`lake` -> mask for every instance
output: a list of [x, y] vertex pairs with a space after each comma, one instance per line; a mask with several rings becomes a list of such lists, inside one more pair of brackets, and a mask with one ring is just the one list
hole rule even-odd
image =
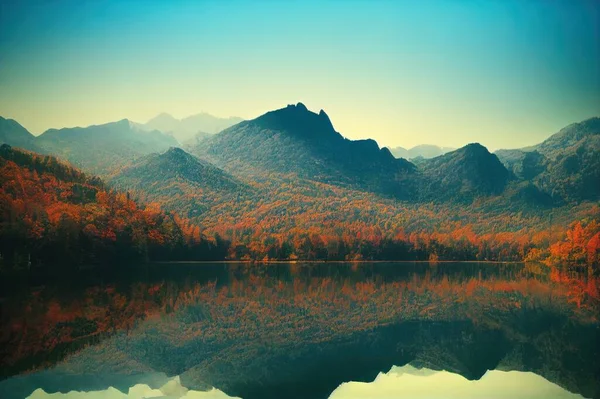
[[312, 263], [273, 264], [217, 263], [154, 264], [136, 267], [115, 276], [89, 275], [43, 284], [32, 281], [8, 287], [2, 295], [0, 398], [127, 398], [159, 397], [268, 399], [273, 398], [600, 398], [600, 334], [597, 303], [585, 295], [586, 279], [563, 275], [539, 265], [476, 263], [424, 263], [384, 262], [380, 263]]

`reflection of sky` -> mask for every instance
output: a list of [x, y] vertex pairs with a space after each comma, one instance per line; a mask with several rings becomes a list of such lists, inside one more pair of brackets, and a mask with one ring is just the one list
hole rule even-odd
[[382, 145], [405, 146], [426, 143], [457, 147], [477, 140], [490, 148], [533, 145], [567, 124], [597, 115], [600, 109], [600, 4], [597, 0], [407, 1], [272, 1], [136, 1], [23, 0], [0, 3], [0, 116], [15, 118], [36, 134], [51, 127], [97, 124], [127, 118], [143, 122], [163, 111], [180, 118], [203, 110], [221, 116], [255, 117], [266, 111], [301, 101], [313, 110], [326, 109], [337, 130], [351, 138], [373, 137]]
[[[574, 399], [583, 397], [568, 392], [560, 387], [537, 375], [529, 372], [517, 372], [489, 371], [478, 381], [470, 381], [457, 374], [446, 372], [438, 372], [426, 369], [418, 370], [410, 366], [394, 367], [387, 373], [381, 373], [372, 383], [363, 383], [351, 382], [343, 384], [332, 393], [329, 399], [455, 399], [483, 398], [492, 399]], [[28, 399], [137, 399], [166, 396], [170, 398], [195, 399], [226, 399], [231, 397], [216, 389], [205, 392], [189, 390], [181, 385], [178, 376], [158, 389], [153, 389], [143, 383], [131, 387], [126, 394], [112, 388], [103, 391], [62, 393], [49, 394], [40, 389], [36, 390]]]
[[399, 368], [395, 367], [387, 373], [381, 373], [372, 383], [362, 383], [352, 382], [343, 384], [331, 394], [330, 399], [363, 399], [367, 398], [378, 399], [462, 399], [476, 398], [497, 399], [568, 399], [583, 398], [579, 395], [573, 394], [533, 373], [513, 371], [508, 372], [498, 371], [488, 371], [480, 380], [470, 381], [458, 374], [447, 372], [436, 372], [429, 370], [417, 370], [410, 366]]
[[102, 391], [80, 392], [74, 391], [67, 393], [57, 393], [49, 394], [39, 388], [29, 396], [29, 399], [126, 399], [133, 399], [158, 398], [162, 397], [188, 399], [229, 399], [233, 398], [214, 388], [209, 391], [199, 391], [189, 390], [181, 385], [179, 377], [175, 377], [160, 388], [154, 389], [145, 384], [138, 384], [130, 388], [126, 394], [112, 387]]

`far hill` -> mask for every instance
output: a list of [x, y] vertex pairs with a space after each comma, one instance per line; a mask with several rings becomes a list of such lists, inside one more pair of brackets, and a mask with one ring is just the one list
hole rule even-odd
[[348, 140], [335, 130], [327, 114], [321, 110], [318, 114], [308, 110], [301, 102], [281, 109], [269, 112], [255, 119], [237, 124], [216, 135], [204, 139], [191, 149], [192, 152], [215, 163], [220, 166], [236, 173], [246, 173], [255, 171], [284, 174], [295, 174], [299, 177], [336, 184], [351, 185], [378, 192], [409, 198], [411, 189], [407, 179], [414, 171], [414, 166], [409, 161], [394, 158], [387, 148], [380, 148], [374, 140]]
[[151, 154], [136, 161], [130, 166], [126, 167], [110, 180], [110, 184], [120, 189], [128, 190], [147, 202], [159, 202], [167, 209], [175, 211], [187, 217], [197, 217], [216, 203], [232, 198], [248, 189], [227, 173], [213, 165], [190, 154], [179, 148], [171, 148], [162, 154]]
[[70, 162], [74, 165], [88, 172], [103, 175], [107, 175], [117, 170], [121, 167], [142, 156], [155, 152], [163, 151], [172, 146], [178, 145], [177, 141], [171, 136], [158, 131], [142, 131], [136, 125], [125, 119], [117, 122], [91, 126], [83, 128], [79, 127], [48, 130], [35, 139], [35, 143], [46, 152], [60, 157]]
[[0, 144], [5, 143], [15, 147], [18, 147], [30, 150], [35, 150], [37, 149], [34, 143], [35, 136], [34, 136], [25, 128], [13, 119], [6, 119], [0, 116]]
[[497, 156], [492, 154], [483, 146], [477, 143], [473, 143], [454, 151], [435, 158], [423, 161], [419, 164], [423, 177], [420, 187], [423, 199], [438, 200], [454, 199], [462, 201], [469, 201], [476, 197], [494, 195], [502, 193], [510, 179], [510, 173], [499, 160]]
[[161, 113], [147, 122], [147, 123], [139, 126], [146, 130], [158, 130], [165, 133], [170, 133], [181, 143], [187, 142], [199, 134], [204, 135], [217, 133], [229, 127], [242, 121], [243, 119], [236, 117], [223, 118], [217, 117], [207, 113], [202, 113], [194, 115], [181, 119], [177, 119], [166, 113]]
[[446, 147], [442, 147], [435, 145], [421, 144], [423, 145], [418, 145], [409, 149], [406, 149], [402, 147], [397, 147], [390, 149], [391, 153], [398, 158], [404, 158], [409, 160], [421, 157], [425, 159], [433, 158], [455, 150], [455, 148]]

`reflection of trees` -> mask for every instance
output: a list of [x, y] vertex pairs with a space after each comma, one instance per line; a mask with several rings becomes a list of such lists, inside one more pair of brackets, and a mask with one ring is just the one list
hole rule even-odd
[[[526, 341], [530, 338], [521, 331], [524, 320], [533, 320], [538, 313], [586, 324], [593, 323], [597, 303], [587, 290], [574, 291], [573, 278], [556, 272], [549, 277], [539, 271], [497, 266], [473, 272], [466, 266], [454, 269], [449, 265], [441, 264], [424, 271], [415, 266], [406, 273], [385, 266], [367, 265], [304, 266], [300, 265], [262, 267], [243, 265], [229, 267], [225, 285], [209, 279], [202, 284], [190, 278], [119, 284], [88, 288], [75, 298], [62, 301], [61, 296], [43, 290], [33, 294], [19, 306], [7, 304], [3, 322], [4, 369], [9, 373], [58, 361], [62, 356], [74, 352], [65, 365], [78, 365], [88, 370], [146, 366], [173, 375], [195, 368], [217, 380], [222, 366], [214, 366], [227, 359], [227, 364], [243, 364], [292, 353], [303, 354], [306, 348], [356, 340], [361, 335], [372, 336], [374, 329], [416, 323], [456, 325], [460, 320], [476, 329], [499, 331], [513, 339]], [[75, 354], [88, 344], [94, 344], [92, 362], [88, 356], [92, 347]], [[597, 287], [597, 280], [589, 279], [584, 287]], [[541, 326], [548, 321], [542, 318], [537, 321]], [[205, 370], [218, 367], [210, 373]]]

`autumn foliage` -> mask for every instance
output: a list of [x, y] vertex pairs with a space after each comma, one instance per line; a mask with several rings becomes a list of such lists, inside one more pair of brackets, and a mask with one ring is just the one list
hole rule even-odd
[[[302, 179], [292, 174], [256, 175], [246, 182], [253, 187], [238, 192], [237, 197], [214, 198], [212, 206], [198, 215], [184, 205], [202, 202], [202, 194], [179, 184], [175, 203], [167, 201], [163, 192], [153, 194], [152, 188], [131, 194], [108, 189], [100, 179], [86, 175], [52, 157], [33, 154], [3, 146], [0, 156], [0, 205], [1, 265], [24, 268], [52, 264], [64, 266], [154, 260], [290, 260], [341, 261], [345, 260], [496, 261], [539, 261], [555, 265], [590, 265], [594, 270], [599, 263], [600, 223], [600, 207], [584, 204], [567, 212], [561, 208], [543, 213], [503, 212], [501, 207], [474, 204], [467, 206], [428, 203], [412, 204], [345, 187]], [[569, 223], [575, 215], [577, 222]]]
[[186, 220], [164, 213], [156, 203], [141, 207], [126, 194], [111, 191], [97, 178], [88, 176], [51, 157], [14, 150], [7, 146], [1, 146], [0, 154], [0, 266], [11, 268], [52, 267], [52, 271], [88, 264], [112, 265], [124, 261], [157, 259], [200, 258], [210, 259], [223, 256], [216, 242], [204, 238], [198, 227], [192, 226]]

